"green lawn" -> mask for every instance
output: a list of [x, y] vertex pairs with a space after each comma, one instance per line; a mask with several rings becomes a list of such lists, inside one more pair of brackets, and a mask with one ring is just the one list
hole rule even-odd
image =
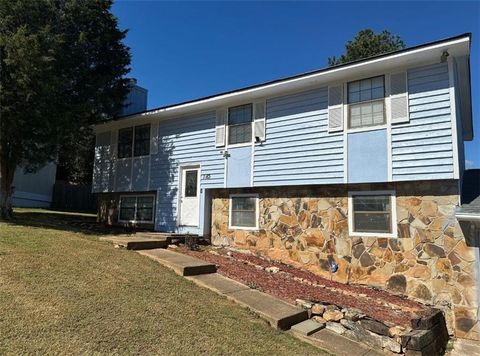
[[321, 354], [319, 350], [284, 333], [273, 330], [265, 322], [246, 310], [209, 291], [202, 288], [164, 268], [157, 263], [134, 252], [116, 249], [111, 245], [98, 240], [99, 232], [93, 233], [88, 222], [95, 218], [87, 214], [80, 215], [21, 209], [16, 211], [15, 220], [9, 223], [0, 222], [0, 354], [177, 354], [231, 354], [306, 355]]

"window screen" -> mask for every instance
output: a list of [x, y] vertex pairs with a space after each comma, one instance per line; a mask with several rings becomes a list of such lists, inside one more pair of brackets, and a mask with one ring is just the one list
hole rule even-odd
[[120, 220], [125, 221], [130, 221], [135, 220], [136, 198], [137, 197], [122, 197], [120, 201], [120, 217], [119, 215]]
[[148, 125], [136, 126], [135, 129], [134, 152], [134, 156], [140, 156], [149, 155], [150, 147], [150, 124], [146, 124]]
[[252, 104], [245, 105], [229, 108], [228, 119], [228, 143], [231, 144], [247, 143], [252, 141]]
[[387, 195], [352, 195], [353, 211], [353, 232], [379, 233], [392, 233], [391, 212], [391, 196]]
[[384, 75], [376, 77], [348, 83], [349, 124], [349, 128], [355, 128], [372, 126], [385, 124], [385, 105], [384, 100], [385, 94]]
[[128, 128], [120, 129], [118, 133], [118, 158], [127, 158], [132, 156], [132, 149], [133, 133], [133, 129], [134, 128], [130, 127]]
[[256, 196], [231, 196], [231, 205], [231, 226], [236, 227], [256, 227]]

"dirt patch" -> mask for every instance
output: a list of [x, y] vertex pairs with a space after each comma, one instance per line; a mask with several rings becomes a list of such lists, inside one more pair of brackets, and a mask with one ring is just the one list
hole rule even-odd
[[[220, 249], [201, 251], [191, 251], [181, 248], [178, 251], [217, 265], [220, 274], [243, 283], [251, 287], [280, 298], [290, 303], [294, 303], [297, 298], [335, 305], [345, 308], [357, 308], [371, 318], [393, 325], [397, 325], [409, 328], [411, 324], [411, 319], [426, 316], [432, 313], [431, 308], [411, 300], [384, 291], [362, 286], [345, 284], [329, 280], [311, 273], [280, 262], [272, 261], [256, 255], [236, 252]], [[277, 267], [272, 273], [270, 267]]]

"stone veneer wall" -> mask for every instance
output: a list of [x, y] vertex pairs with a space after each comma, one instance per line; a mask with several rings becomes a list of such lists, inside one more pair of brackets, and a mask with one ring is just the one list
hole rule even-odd
[[[477, 313], [477, 299], [475, 277], [475, 247], [469, 247], [454, 214], [455, 207], [458, 203], [458, 182], [445, 180], [380, 184], [343, 185], [231, 189], [212, 190], [212, 225], [211, 236], [213, 245], [227, 245], [256, 251], [272, 259], [278, 260], [304, 268], [324, 277], [343, 282], [365, 284], [382, 288], [411, 297], [424, 303], [437, 305], [445, 311], [449, 331], [459, 337], [480, 339], [480, 328]], [[348, 191], [361, 190], [390, 190], [396, 190], [396, 203], [398, 230], [398, 238], [381, 238], [348, 236]], [[230, 193], [259, 193], [260, 219], [258, 231], [228, 230], [229, 198]], [[330, 263], [333, 259], [338, 265], [338, 272], [330, 273]]]

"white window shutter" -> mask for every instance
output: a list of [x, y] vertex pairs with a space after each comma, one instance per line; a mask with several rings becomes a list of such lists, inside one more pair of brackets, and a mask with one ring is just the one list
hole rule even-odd
[[254, 134], [256, 142], [261, 142], [265, 141], [266, 137], [266, 101], [260, 101], [255, 103], [254, 104]]
[[151, 137], [150, 142], [150, 154], [157, 154], [158, 152], [158, 137], [159, 123], [157, 122], [155, 122], [151, 124], [150, 133]]
[[331, 132], [343, 131], [343, 84], [333, 86], [329, 86], [328, 91], [328, 131]]
[[407, 87], [408, 80], [407, 77], [407, 72], [390, 73], [390, 107], [391, 123], [394, 124], [401, 123], [405, 123], [409, 122], [408, 90]]
[[216, 122], [215, 139], [215, 143], [216, 147], [221, 147], [225, 146], [226, 127], [227, 115], [227, 109], [220, 109], [216, 111]]
[[118, 130], [113, 130], [111, 131], [110, 140], [110, 147], [111, 159], [116, 159], [117, 157], [117, 148]]

